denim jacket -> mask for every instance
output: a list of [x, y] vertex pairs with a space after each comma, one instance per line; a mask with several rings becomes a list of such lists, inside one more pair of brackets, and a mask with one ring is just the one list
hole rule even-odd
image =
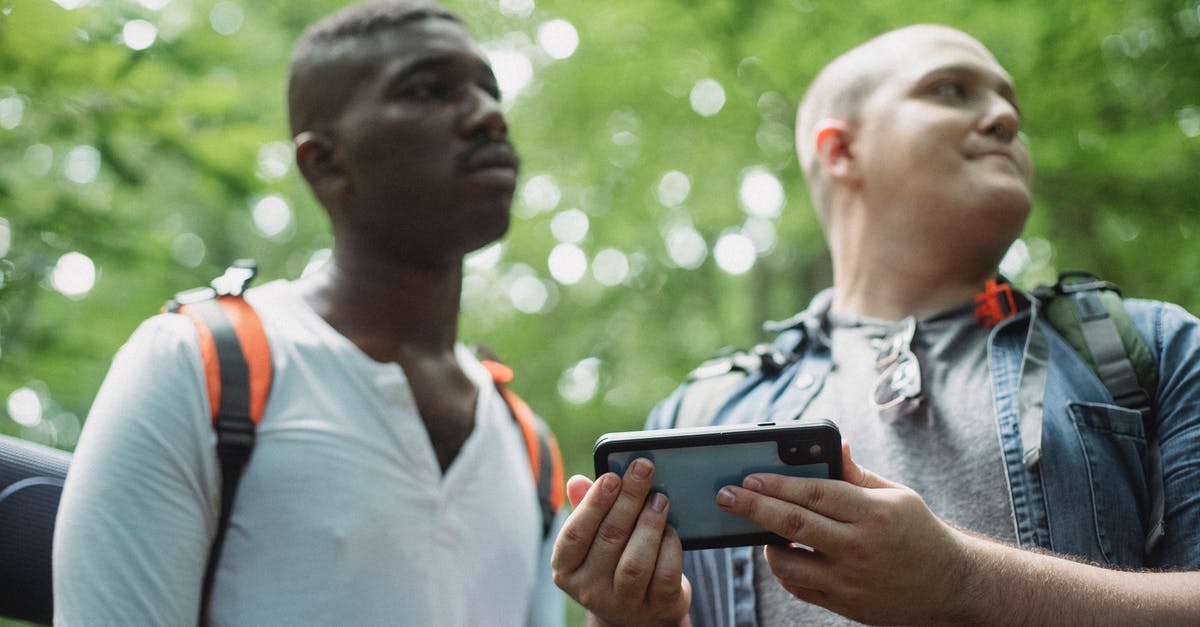
[[[1154, 355], [1160, 374], [1155, 402], [1165, 488], [1165, 537], [1152, 555], [1143, 554], [1149, 514], [1147, 443], [1140, 413], [1115, 405], [1109, 393], [1084, 360], [1030, 307], [995, 326], [988, 339], [988, 360], [994, 395], [994, 417], [998, 424], [1018, 543], [1078, 556], [1102, 564], [1130, 568], [1200, 568], [1200, 320], [1176, 305], [1128, 298], [1124, 305]], [[827, 309], [832, 296], [828, 290], [816, 296], [809, 308], [789, 320], [769, 327], [779, 333], [773, 346], [792, 359], [780, 373], [758, 372], [747, 377], [715, 415], [713, 424], [733, 424], [797, 418], [821, 388], [831, 367], [830, 348], [812, 328]], [[692, 622], [695, 627], [722, 625], [756, 626], [752, 547], [685, 552], [685, 571], [693, 586]], [[667, 428], [673, 424], [682, 395], [683, 387], [654, 408], [646, 428]], [[1020, 427], [1041, 423], [1040, 462], [1029, 467], [1025, 464]], [[1025, 359], [1028, 344], [1040, 331], [1048, 349], [1045, 361]]]

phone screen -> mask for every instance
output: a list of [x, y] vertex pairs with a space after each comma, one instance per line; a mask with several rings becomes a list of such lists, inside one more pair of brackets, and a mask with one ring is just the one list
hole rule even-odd
[[754, 473], [770, 473], [801, 477], [828, 478], [832, 476], [840, 477], [840, 468], [832, 473], [828, 458], [835, 454], [840, 462], [840, 449], [828, 451], [829, 443], [804, 442], [805, 449], [799, 456], [806, 458], [806, 463], [788, 463], [780, 458], [780, 444], [774, 439], [688, 446], [668, 446], [607, 452], [607, 469], [621, 475], [635, 458], [646, 458], [655, 463], [654, 489], [665, 494], [670, 502], [668, 519], [678, 532], [686, 549], [782, 542], [782, 538], [769, 534], [753, 522], [720, 509], [715, 502], [717, 492], [726, 485], [740, 486], [745, 477]]

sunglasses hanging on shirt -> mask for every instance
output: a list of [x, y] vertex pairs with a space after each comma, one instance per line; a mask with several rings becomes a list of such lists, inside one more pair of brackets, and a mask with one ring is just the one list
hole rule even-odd
[[916, 319], [908, 316], [896, 333], [881, 340], [875, 364], [878, 376], [872, 388], [869, 401], [883, 419], [890, 421], [913, 414], [920, 408], [923, 399], [921, 370], [916, 354], [911, 350], [916, 328]]

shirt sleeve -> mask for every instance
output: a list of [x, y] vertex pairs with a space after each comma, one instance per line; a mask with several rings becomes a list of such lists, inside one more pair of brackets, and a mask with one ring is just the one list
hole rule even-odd
[[144, 322], [117, 354], [87, 417], [63, 490], [53, 545], [53, 580], [56, 625], [178, 625], [195, 623], [210, 542], [215, 532], [219, 496], [216, 465], [204, 378], [194, 327], [186, 317], [166, 313]]
[[566, 505], [558, 512], [547, 536], [543, 542], [538, 564], [538, 571], [530, 611], [529, 627], [563, 627], [565, 619], [565, 594], [554, 584], [551, 566], [551, 557], [554, 544], [567, 515]]

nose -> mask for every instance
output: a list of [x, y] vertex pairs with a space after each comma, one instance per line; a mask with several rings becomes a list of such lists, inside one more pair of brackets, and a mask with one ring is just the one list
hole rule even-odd
[[467, 136], [482, 135], [494, 140], [502, 140], [507, 138], [507, 124], [500, 106], [500, 101], [485, 89], [476, 86], [471, 88], [470, 93], [464, 99], [464, 111], [462, 117], [464, 131]]
[[999, 94], [994, 94], [988, 100], [988, 107], [980, 122], [980, 132], [1003, 143], [1009, 143], [1014, 140], [1020, 128], [1020, 114], [1013, 103]]

